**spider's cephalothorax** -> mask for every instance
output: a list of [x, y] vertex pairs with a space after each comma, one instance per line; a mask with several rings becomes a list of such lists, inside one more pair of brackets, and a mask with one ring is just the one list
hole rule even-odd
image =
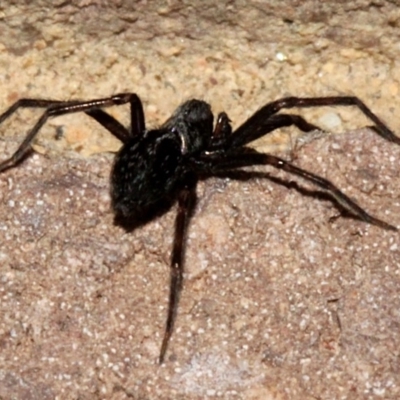
[[[178, 202], [174, 239], [170, 265], [170, 292], [166, 326], [158, 362], [163, 362], [173, 329], [179, 298], [182, 287], [186, 230], [195, 205], [197, 181], [224, 172], [255, 165], [269, 165], [301, 177], [329, 195], [345, 211], [366, 222], [391, 230], [398, 230], [393, 226], [370, 215], [327, 180], [297, 167], [281, 158], [269, 154], [259, 153], [245, 145], [281, 127], [294, 125], [305, 133], [319, 128], [297, 115], [280, 113], [280, 110], [295, 107], [356, 106], [374, 123], [373, 130], [387, 140], [400, 145], [400, 139], [359, 99], [353, 96], [302, 98], [290, 97], [267, 103], [233, 132], [227, 114], [219, 113], [214, 127], [211, 107], [203, 101], [191, 100], [184, 103], [175, 112], [159, 129], [146, 130], [142, 103], [135, 93], [125, 93], [105, 98], [86, 101], [60, 101], [36, 99], [20, 99], [0, 116], [0, 124], [18, 109], [24, 107], [44, 108], [44, 112], [17, 150], [10, 158], [0, 163], [0, 172], [17, 165], [30, 151], [32, 141], [49, 117], [82, 111], [93, 118], [124, 144], [117, 154], [111, 176], [111, 189], [112, 207], [118, 221], [122, 223], [129, 219], [147, 220], [168, 208], [174, 201]], [[105, 112], [102, 108], [130, 103], [131, 128], [127, 129], [111, 115]]]
[[213, 122], [213, 115], [208, 104], [199, 100], [190, 100], [181, 105], [167, 122], [157, 129], [140, 132], [124, 144], [116, 156], [111, 177], [111, 194], [113, 210], [121, 217], [139, 220], [158, 210], [160, 205], [174, 199], [176, 192], [183, 184], [191, 179], [189, 166], [186, 161], [191, 157], [207, 149], [212, 136]]

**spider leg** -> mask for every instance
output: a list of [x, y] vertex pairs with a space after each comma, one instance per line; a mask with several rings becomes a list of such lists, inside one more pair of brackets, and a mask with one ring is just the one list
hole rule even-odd
[[168, 311], [165, 330], [159, 357], [159, 364], [163, 363], [168, 345], [173, 329], [183, 282], [184, 254], [187, 228], [190, 218], [193, 213], [195, 205], [196, 195], [195, 189], [196, 181], [193, 181], [191, 185], [186, 187], [179, 193], [178, 202], [178, 210], [175, 222], [175, 233], [170, 268], [170, 287]]
[[[29, 107], [38, 108], [45, 108], [45, 111], [33, 127], [28, 133], [24, 140], [13, 155], [9, 158], [0, 163], [0, 172], [12, 167], [19, 163], [30, 149], [30, 144], [37, 134], [48, 118], [69, 113], [84, 112], [93, 118], [112, 133], [116, 137], [126, 143], [131, 137], [135, 137], [143, 133], [145, 129], [145, 122], [142, 104], [138, 96], [133, 93], [122, 93], [106, 98], [83, 101], [70, 101], [64, 102], [60, 101], [33, 99], [21, 99], [16, 102], [0, 116], [0, 124], [12, 115], [17, 109]], [[127, 104], [130, 103], [131, 109], [131, 131], [126, 129], [110, 115], [99, 109], [105, 107]]]
[[309, 132], [317, 130], [323, 131], [321, 128], [308, 122], [302, 117], [298, 115], [288, 114], [275, 114], [264, 120], [260, 120], [243, 135], [238, 135], [236, 130], [231, 137], [227, 138], [224, 144], [226, 149], [228, 150], [233, 147], [240, 147], [245, 144], [253, 141], [277, 129], [294, 125], [303, 132]]
[[[354, 96], [334, 96], [330, 97], [319, 97], [309, 98], [287, 97], [267, 104], [257, 111], [246, 121], [234, 131], [226, 148], [236, 147], [240, 147], [264, 135], [274, 129], [280, 127], [279, 124], [273, 129], [273, 123], [269, 125], [268, 121], [271, 117], [282, 109], [292, 108], [296, 107], [303, 108], [330, 106], [355, 106], [367, 117], [374, 123], [374, 130], [382, 137], [389, 141], [400, 144], [400, 139], [358, 98]], [[298, 126], [294, 121], [293, 123], [301, 129], [302, 121]]]
[[[54, 100], [32, 99], [19, 99], [0, 116], [0, 124], [7, 119], [20, 108], [46, 108], [58, 106], [68, 106], [80, 103], [77, 101], [60, 101]], [[111, 116], [100, 109], [96, 110], [87, 111], [86, 114], [92, 117], [104, 127], [115, 135], [120, 140], [125, 143], [129, 137], [129, 133], [126, 128]]]
[[300, 177], [311, 183], [333, 198], [335, 202], [352, 215], [370, 224], [375, 225], [388, 230], [397, 231], [396, 227], [370, 215], [329, 181], [317, 175], [300, 168], [278, 157], [272, 155], [259, 153], [255, 151], [247, 153], [235, 153], [224, 156], [214, 154], [203, 156], [198, 161], [197, 159], [195, 168], [200, 173], [211, 174], [243, 167], [258, 165], [269, 165]]
[[[101, 109], [93, 109], [95, 110], [86, 111], [85, 113], [94, 119], [107, 130], [113, 134], [113, 135], [123, 143], [127, 143], [131, 137], [130, 132], [126, 128], [126, 127], [108, 113]], [[135, 136], [137, 135], [132, 135]]]
[[4, 122], [7, 119], [20, 108], [47, 108], [47, 107], [61, 104], [65, 104], [69, 102], [66, 102], [53, 100], [33, 99], [28, 99], [24, 98], [18, 100], [9, 107], [4, 113], [0, 115], [0, 124]]

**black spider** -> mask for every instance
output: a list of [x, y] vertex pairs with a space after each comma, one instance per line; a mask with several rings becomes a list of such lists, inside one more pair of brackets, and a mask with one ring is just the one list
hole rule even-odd
[[[397, 228], [370, 215], [327, 180], [297, 167], [281, 158], [268, 154], [259, 153], [245, 145], [278, 128], [293, 125], [306, 133], [319, 128], [297, 115], [278, 113], [281, 109], [299, 107], [342, 106], [357, 106], [374, 124], [373, 129], [386, 140], [400, 144], [400, 140], [359, 98], [350, 96], [305, 98], [288, 97], [266, 104], [233, 132], [227, 114], [219, 113], [214, 127], [213, 116], [210, 105], [203, 101], [194, 99], [183, 103], [159, 129], [146, 130], [142, 103], [138, 96], [132, 93], [125, 93], [105, 98], [86, 101], [59, 101], [35, 99], [20, 99], [0, 116], [0, 124], [21, 107], [44, 108], [44, 112], [14, 154], [0, 164], [0, 172], [17, 165], [31, 151], [31, 142], [49, 117], [83, 111], [99, 123], [124, 144], [116, 156], [111, 175], [111, 194], [112, 206], [117, 222], [127, 227], [134, 227], [151, 219], [157, 214], [162, 213], [177, 200], [178, 206], [171, 262], [169, 305], [165, 330], [158, 362], [163, 362], [172, 332], [182, 286], [185, 243], [187, 227], [195, 206], [197, 181], [201, 179], [239, 168], [256, 165], [270, 165], [301, 177], [310, 182], [332, 197], [343, 210], [366, 222], [392, 231]], [[130, 103], [131, 125], [128, 129], [101, 108]]]

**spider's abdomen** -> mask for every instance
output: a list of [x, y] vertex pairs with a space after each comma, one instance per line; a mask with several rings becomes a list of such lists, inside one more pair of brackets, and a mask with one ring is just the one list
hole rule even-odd
[[148, 131], [141, 139], [133, 139], [122, 147], [116, 157], [111, 176], [111, 195], [112, 207], [117, 216], [132, 218], [141, 218], [152, 212], [153, 209], [157, 209], [160, 204], [170, 200], [174, 194], [181, 175], [182, 161], [181, 143], [176, 136], [159, 130]]

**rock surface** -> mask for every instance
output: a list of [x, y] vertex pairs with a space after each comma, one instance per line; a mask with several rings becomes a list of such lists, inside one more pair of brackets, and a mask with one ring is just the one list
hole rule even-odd
[[[186, 264], [186, 278], [175, 330], [164, 366], [156, 363], [165, 321], [169, 276], [168, 263], [173, 230], [174, 210], [129, 234], [115, 225], [109, 207], [108, 178], [112, 157], [98, 154], [88, 159], [47, 157], [35, 154], [18, 167], [0, 175], [1, 300], [0, 305], [0, 397], [32, 399], [79, 398], [240, 399], [338, 398], [339, 394], [349, 398], [395, 398], [399, 396], [398, 369], [400, 290], [400, 235], [342, 216], [332, 202], [296, 190], [294, 182], [306, 189], [302, 182], [269, 168], [261, 169], [286, 184], [260, 178], [247, 181], [211, 179], [199, 185], [199, 204], [190, 228]], [[297, 148], [291, 155], [297, 165], [327, 177], [373, 215], [400, 226], [399, 173], [400, 147], [386, 142], [370, 131], [362, 130], [338, 136], [326, 135]], [[2, 142], [3, 152], [8, 154], [14, 142]]]

